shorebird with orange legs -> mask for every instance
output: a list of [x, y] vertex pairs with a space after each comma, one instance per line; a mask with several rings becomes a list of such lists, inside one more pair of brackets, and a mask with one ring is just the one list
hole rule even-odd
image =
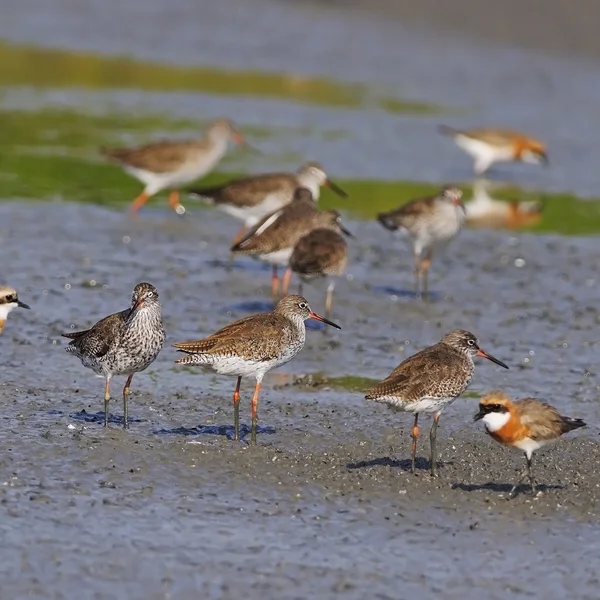
[[239, 413], [240, 389], [242, 378], [246, 376], [253, 376], [256, 381], [251, 407], [252, 413], [251, 444], [255, 446], [257, 437], [258, 409], [259, 396], [263, 377], [267, 372], [292, 360], [302, 349], [305, 343], [306, 332], [305, 323], [306, 319], [315, 319], [340, 330], [340, 326], [313, 312], [305, 298], [291, 294], [280, 300], [273, 312], [256, 314], [231, 323], [207, 338], [199, 340], [172, 344], [177, 350], [188, 355], [175, 361], [180, 364], [196, 364], [219, 374], [237, 376], [237, 382], [233, 397], [234, 413], [234, 439], [239, 440]]
[[184, 214], [186, 210], [181, 203], [179, 189], [212, 171], [226, 153], [230, 141], [239, 144], [245, 143], [244, 137], [235, 127], [232, 122], [226, 119], [217, 119], [210, 124], [202, 138], [193, 140], [171, 141], [161, 141], [138, 147], [113, 149], [102, 149], [102, 154], [112, 161], [121, 166], [125, 171], [145, 184], [144, 190], [133, 202], [130, 208], [132, 214], [137, 213], [152, 196], [165, 189], [170, 189], [169, 204], [178, 214]]
[[507, 129], [491, 128], [476, 128], [465, 130], [456, 129], [442, 124], [438, 129], [444, 135], [451, 137], [456, 145], [472, 157], [474, 161], [474, 172], [480, 176], [494, 164], [500, 162], [518, 162], [545, 165], [549, 162], [544, 143], [523, 133]]
[[536, 495], [536, 484], [533, 473], [532, 462], [533, 453], [537, 450], [548, 444], [558, 441], [563, 434], [587, 425], [582, 419], [563, 416], [552, 406], [535, 398], [526, 398], [514, 401], [507, 395], [500, 391], [492, 391], [481, 398], [478, 411], [474, 416], [475, 421], [482, 420], [485, 426], [486, 432], [496, 441], [505, 446], [525, 452], [526, 464], [519, 477], [509, 494], [509, 498], [514, 497], [519, 486], [525, 478], [529, 478], [532, 494]]
[[[317, 228], [329, 228], [338, 229], [340, 225], [340, 216], [338, 212], [333, 210], [319, 211], [309, 190], [305, 188], [298, 188], [291, 203], [265, 217], [251, 229], [239, 243], [231, 247], [231, 252], [235, 255], [248, 255], [272, 265], [272, 279], [271, 290], [273, 299], [277, 300], [279, 296], [279, 283], [278, 267], [288, 267], [290, 258], [296, 244], [304, 235]], [[284, 295], [288, 290], [291, 272], [288, 268], [285, 274], [283, 284]]]
[[436, 439], [439, 420], [442, 411], [467, 389], [473, 377], [475, 368], [473, 358], [477, 356], [485, 358], [508, 370], [507, 365], [480, 348], [477, 338], [470, 332], [463, 330], [455, 330], [445, 334], [438, 343], [425, 349], [406, 359], [385, 379], [368, 391], [365, 399], [387, 404], [393, 410], [415, 413], [412, 432], [411, 472], [415, 475], [415, 461], [419, 434], [418, 419], [420, 413], [434, 413], [433, 422], [430, 432], [431, 460], [430, 467], [432, 476], [437, 476], [437, 462]]
[[434, 249], [444, 246], [459, 233], [466, 219], [466, 210], [461, 200], [463, 191], [455, 187], [445, 186], [436, 195], [413, 200], [388, 213], [380, 213], [376, 218], [386, 229], [408, 236], [413, 244], [415, 293], [418, 297], [427, 297], [428, 291], [428, 274]]
[[304, 188], [309, 190], [314, 201], [318, 201], [321, 187], [327, 187], [341, 197], [347, 197], [346, 193], [329, 178], [321, 164], [314, 162], [307, 162], [294, 173], [272, 173], [260, 174], [237, 179], [215, 187], [188, 190], [190, 197], [197, 198], [244, 222], [231, 244], [239, 243], [249, 229], [253, 227], [263, 218], [291, 202], [297, 189]]

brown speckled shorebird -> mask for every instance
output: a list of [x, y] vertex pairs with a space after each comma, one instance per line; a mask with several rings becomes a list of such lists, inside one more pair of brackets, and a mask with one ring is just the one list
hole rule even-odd
[[515, 401], [501, 391], [495, 390], [482, 397], [479, 404], [479, 410], [474, 416], [474, 420], [483, 420], [487, 433], [496, 441], [505, 446], [523, 451], [526, 458], [526, 464], [517, 481], [509, 493], [509, 499], [515, 495], [518, 487], [527, 475], [530, 481], [532, 494], [536, 494], [536, 486], [532, 468], [532, 457], [534, 452], [547, 444], [557, 441], [563, 434], [587, 425], [582, 419], [567, 417], [562, 415], [552, 406], [535, 398], [526, 398]]
[[[300, 239], [296, 244], [290, 258], [288, 271], [298, 274], [302, 281], [309, 281], [321, 277], [339, 277], [345, 272], [348, 260], [348, 246], [341, 234], [351, 237], [355, 237], [341, 225], [341, 217], [338, 216], [337, 224], [338, 230], [322, 228], [315, 229]], [[333, 281], [328, 285], [325, 306], [325, 317], [329, 319], [331, 312], [333, 292], [335, 285]], [[302, 294], [302, 283], [300, 283], [300, 294]], [[284, 285], [283, 293], [286, 294], [287, 290]]]
[[[316, 228], [339, 228], [339, 213], [333, 210], [319, 211], [309, 190], [305, 188], [299, 188], [295, 193], [294, 198], [291, 203], [268, 215], [255, 225], [239, 243], [231, 247], [231, 252], [235, 255], [248, 255], [272, 265], [272, 297], [277, 300], [279, 292], [278, 266], [287, 267], [295, 245], [300, 238]], [[291, 271], [287, 270], [283, 285], [284, 291], [287, 292]]]
[[257, 224], [261, 219], [291, 202], [297, 189], [301, 187], [310, 190], [314, 202], [318, 201], [321, 186], [328, 187], [342, 198], [348, 196], [342, 189], [329, 179], [324, 169], [319, 163], [310, 162], [301, 166], [296, 173], [270, 173], [256, 175], [234, 180], [215, 187], [189, 190], [189, 196], [198, 198], [245, 222], [232, 242], [232, 246], [236, 244], [244, 237], [246, 230]]
[[403, 361], [388, 377], [368, 391], [365, 399], [388, 404], [392, 409], [415, 413], [412, 437], [411, 473], [415, 474], [415, 465], [417, 441], [419, 435], [418, 418], [420, 413], [434, 413], [433, 422], [430, 433], [431, 455], [431, 476], [437, 476], [436, 436], [439, 419], [443, 410], [468, 388], [474, 373], [473, 356], [483, 357], [507, 369], [509, 367], [479, 347], [477, 338], [470, 332], [463, 330], [453, 330], [443, 336], [440, 342], [421, 351]]
[[[418, 297], [428, 295], [428, 272], [430, 267], [433, 249], [445, 244], [458, 234], [464, 223], [466, 218], [465, 206], [461, 203], [462, 191], [454, 187], [444, 187], [435, 195], [414, 200], [388, 213], [380, 213], [376, 218], [386, 229], [408, 235], [412, 241], [414, 253], [414, 266], [415, 292]], [[423, 283], [421, 288], [421, 279]]]
[[257, 381], [252, 400], [252, 418], [251, 443], [256, 445], [256, 435], [259, 394], [263, 377], [267, 372], [288, 362], [301, 351], [305, 343], [306, 330], [304, 321], [308, 319], [316, 319], [338, 329], [338, 325], [313, 312], [304, 297], [293, 295], [289, 295], [280, 300], [273, 312], [256, 314], [242, 319], [230, 324], [203, 340], [178, 343], [172, 345], [188, 355], [175, 361], [181, 364], [196, 364], [220, 374], [237, 376], [237, 384], [233, 395], [234, 415], [234, 439], [239, 439], [239, 391], [243, 376], [254, 376]]
[[19, 300], [17, 292], [14, 288], [7, 286], [0, 286], [0, 334], [2, 333], [8, 316], [13, 309], [19, 307], [27, 309], [31, 308], [27, 305]]
[[232, 122], [226, 119], [217, 119], [211, 123], [201, 139], [187, 140], [160, 141], [139, 147], [100, 150], [106, 157], [120, 165], [125, 171], [145, 184], [144, 190], [133, 202], [130, 209], [132, 213], [137, 213], [150, 197], [165, 189], [170, 188], [169, 205], [179, 214], [185, 213], [185, 209], [180, 202], [179, 188], [188, 184], [212, 171], [224, 155], [230, 141], [239, 144], [244, 142], [243, 136], [235, 127]]
[[131, 307], [124, 311], [109, 315], [98, 322], [88, 330], [62, 334], [72, 340], [65, 350], [80, 359], [84, 367], [92, 369], [96, 374], [105, 377], [104, 409], [104, 426], [108, 427], [110, 392], [109, 387], [111, 378], [115, 375], [128, 375], [123, 391], [124, 414], [123, 419], [124, 428], [128, 429], [128, 408], [127, 401], [133, 375], [144, 370], [155, 360], [163, 346], [165, 339], [158, 293], [155, 287], [148, 283], [142, 282], [135, 286], [133, 291]]
[[479, 175], [485, 172], [492, 164], [499, 162], [520, 162], [545, 165], [549, 163], [544, 143], [518, 131], [498, 128], [476, 128], [465, 130], [459, 130], [442, 124], [438, 129], [444, 135], [451, 137], [456, 145], [472, 157], [474, 162], [474, 172]]

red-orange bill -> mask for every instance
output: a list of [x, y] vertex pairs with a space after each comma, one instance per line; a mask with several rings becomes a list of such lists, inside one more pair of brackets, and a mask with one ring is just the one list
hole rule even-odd
[[337, 329], [341, 330], [341, 327], [333, 322], [317, 314], [318, 313], [311, 312], [309, 316], [309, 318], [322, 322]]
[[487, 359], [506, 369], [509, 369], [509, 367], [501, 361], [497, 359], [490, 354], [486, 352], [480, 348], [477, 352], [477, 356], [479, 356]]

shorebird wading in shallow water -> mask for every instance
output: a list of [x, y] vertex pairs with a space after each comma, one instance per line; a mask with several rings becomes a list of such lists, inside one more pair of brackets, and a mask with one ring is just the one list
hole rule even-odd
[[[302, 281], [309, 281], [322, 277], [339, 277], [345, 272], [348, 260], [348, 246], [341, 234], [351, 237], [355, 237], [341, 225], [341, 218], [338, 214], [337, 221], [332, 228], [317, 228], [301, 238], [295, 245], [289, 261], [289, 270], [298, 274]], [[325, 317], [329, 319], [331, 311], [334, 286], [333, 281], [328, 285], [325, 306]], [[302, 282], [299, 289], [302, 295]]]
[[380, 213], [376, 218], [386, 229], [408, 235], [412, 242], [414, 253], [414, 266], [415, 292], [417, 296], [427, 296], [428, 290], [428, 274], [434, 248], [444, 245], [457, 235], [464, 223], [466, 218], [465, 206], [461, 203], [462, 191], [455, 187], [443, 187], [435, 196], [416, 199], [388, 213]]
[[[248, 255], [272, 265], [272, 295], [275, 300], [279, 293], [278, 266], [287, 267], [294, 248], [299, 239], [316, 228], [329, 228], [338, 229], [340, 225], [340, 216], [338, 212], [333, 210], [323, 211], [318, 210], [309, 190], [305, 188], [298, 188], [295, 193], [294, 198], [291, 203], [265, 217], [250, 230], [242, 240], [231, 248], [231, 252], [235, 255]], [[291, 272], [288, 268], [285, 275], [283, 283], [283, 294], [287, 294]]]
[[498, 442], [504, 445], [525, 452], [526, 464], [517, 481], [509, 493], [509, 499], [515, 495], [518, 487], [527, 476], [530, 480], [532, 493], [536, 494], [536, 486], [532, 468], [532, 457], [534, 452], [547, 444], [557, 441], [563, 434], [586, 425], [584, 420], [562, 416], [554, 407], [535, 398], [527, 398], [516, 401], [512, 401], [507, 395], [500, 391], [492, 391], [481, 398], [478, 411], [474, 417], [475, 421], [482, 420], [489, 435]]
[[72, 340], [66, 348], [67, 352], [77, 356], [81, 361], [84, 367], [89, 368], [105, 379], [104, 407], [104, 427], [108, 426], [110, 393], [109, 387], [111, 378], [115, 375], [128, 375], [123, 391], [124, 414], [123, 418], [124, 428], [128, 428], [128, 396], [133, 375], [144, 370], [155, 360], [163, 346], [165, 339], [158, 293], [155, 287], [148, 283], [139, 283], [133, 290], [131, 308], [105, 317], [89, 329], [84, 331], [62, 334]]
[[175, 363], [186, 364], [196, 364], [220, 374], [237, 376], [237, 384], [233, 395], [234, 415], [234, 439], [239, 439], [239, 394], [242, 377], [255, 376], [256, 384], [252, 402], [252, 417], [251, 444], [256, 444], [258, 404], [262, 379], [267, 372], [288, 362], [298, 354], [305, 344], [305, 319], [316, 319], [340, 330], [338, 325], [313, 312], [304, 297], [291, 295], [280, 300], [273, 312], [256, 314], [242, 319], [228, 325], [205, 339], [173, 344], [178, 351], [186, 353], [185, 357], [178, 359]]
[[8, 316], [13, 309], [19, 307], [27, 309], [31, 309], [28, 305], [20, 301], [16, 290], [7, 286], [0, 286], [0, 334], [2, 333]]
[[451, 403], [468, 388], [474, 373], [474, 356], [483, 357], [507, 369], [505, 364], [480, 348], [476, 337], [470, 332], [463, 330], [453, 330], [443, 336], [440, 342], [421, 351], [406, 359], [385, 379], [367, 392], [365, 399], [388, 404], [390, 408], [415, 414], [412, 436], [411, 473], [415, 474], [415, 463], [418, 438], [419, 434], [418, 419], [420, 413], [434, 413], [433, 422], [430, 433], [431, 455], [431, 476], [437, 476], [436, 434], [440, 416], [444, 408]]
[[310, 162], [301, 166], [296, 173], [270, 173], [251, 176], [235, 180], [215, 187], [194, 189], [188, 192], [191, 197], [198, 198], [243, 221], [243, 225], [231, 244], [236, 245], [243, 237], [246, 230], [257, 224], [261, 219], [291, 202], [297, 189], [304, 188], [310, 190], [314, 202], [318, 201], [321, 186], [328, 187], [342, 198], [347, 196], [345, 192], [329, 179], [324, 169], [319, 163]]
[[102, 153], [108, 158], [122, 167], [125, 171], [145, 184], [144, 190], [133, 202], [130, 209], [132, 213], [137, 213], [150, 197], [167, 188], [172, 188], [169, 199], [169, 205], [179, 214], [185, 213], [185, 209], [180, 202], [179, 189], [212, 171], [225, 154], [230, 141], [238, 144], [245, 143], [243, 136], [228, 119], [217, 119], [211, 123], [201, 139], [177, 141], [161, 141], [134, 148], [102, 149]]
[[478, 128], [466, 130], [459, 130], [442, 124], [438, 130], [444, 135], [451, 137], [456, 145], [472, 157], [474, 161], [474, 171], [477, 175], [481, 175], [493, 164], [499, 162], [519, 162], [548, 165], [548, 157], [543, 143], [522, 133], [506, 129], [484, 128]]

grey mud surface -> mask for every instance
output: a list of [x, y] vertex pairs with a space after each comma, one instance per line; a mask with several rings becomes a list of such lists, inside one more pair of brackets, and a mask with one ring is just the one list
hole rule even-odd
[[[256, 449], [231, 439], [233, 379], [173, 366], [176, 353], [168, 345], [147, 372], [134, 377], [130, 432], [119, 429], [121, 377], [114, 380], [111, 427], [101, 428], [102, 382], [65, 352], [62, 331], [89, 326], [99, 318], [128, 305], [132, 288], [141, 279], [154, 283], [161, 293], [168, 343], [203, 336], [234, 319], [268, 307], [269, 270], [254, 261], [240, 259], [226, 272], [227, 245], [239, 224], [218, 213], [191, 208], [184, 220], [168, 211], [164, 197], [132, 223], [122, 212], [61, 203], [27, 204], [16, 201], [0, 204], [0, 251], [12, 283], [33, 310], [14, 310], [0, 339], [2, 440], [0, 515], [2, 597], [11, 598], [226, 598], [463, 598], [597, 598], [598, 505], [600, 499], [597, 311], [600, 253], [596, 241], [467, 229], [433, 263], [434, 301], [423, 306], [411, 296], [410, 252], [373, 223], [346, 222], [356, 237], [347, 278], [337, 283], [333, 317], [344, 329], [325, 335], [311, 324], [305, 349], [294, 361], [265, 377], [259, 415], [262, 429]], [[407, 473], [411, 418], [363, 400], [361, 392], [341, 389], [336, 378], [350, 375], [381, 379], [404, 358], [458, 326], [478, 334], [483, 347], [510, 365], [509, 371], [479, 361], [471, 390], [473, 396], [498, 387], [517, 397], [537, 395], [590, 425], [538, 454], [535, 464], [542, 494], [534, 499], [525, 492], [509, 502], [505, 496], [523, 463], [523, 457], [493, 443], [472, 420], [477, 398], [461, 398], [444, 412], [439, 433], [440, 477], [433, 482], [427, 474], [429, 420], [424, 420], [417, 478]], [[304, 287], [313, 310], [323, 310], [324, 286]], [[242, 422], [248, 425], [251, 380], [242, 389]]]

